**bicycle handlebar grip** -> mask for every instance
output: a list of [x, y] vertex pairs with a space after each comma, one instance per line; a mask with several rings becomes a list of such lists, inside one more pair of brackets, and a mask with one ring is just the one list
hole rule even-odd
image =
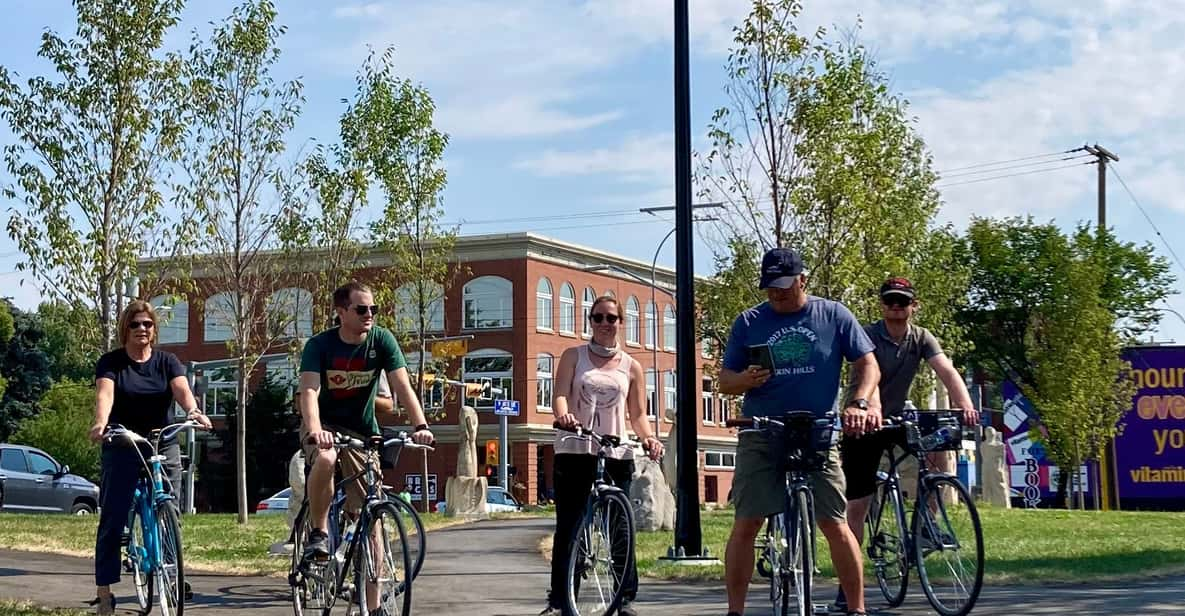
[[582, 430], [582, 426], [578, 424], [574, 427], [567, 427], [562, 425], [557, 421], [553, 421], [553, 428], [569, 432], [580, 434]]

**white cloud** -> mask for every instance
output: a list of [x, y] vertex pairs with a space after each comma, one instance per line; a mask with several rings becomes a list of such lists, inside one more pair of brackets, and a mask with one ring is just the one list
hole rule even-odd
[[374, 17], [380, 15], [384, 11], [384, 6], [378, 3], [371, 3], [362, 5], [349, 5], [336, 8], [333, 11], [333, 17], [348, 19], [349, 18]]
[[555, 107], [552, 99], [527, 93], [515, 93], [503, 98], [487, 101], [449, 101], [437, 113], [437, 125], [444, 131], [450, 134], [474, 138], [502, 138], [544, 136], [577, 131], [601, 125], [615, 120], [621, 116], [621, 111], [612, 111], [583, 114], [571, 113]]
[[669, 133], [656, 135], [632, 135], [625, 138], [620, 143], [613, 146], [584, 151], [569, 151], [547, 150], [536, 157], [519, 161], [514, 166], [546, 177], [584, 175], [610, 175], [621, 181], [669, 184], [673, 183], [673, 136]]

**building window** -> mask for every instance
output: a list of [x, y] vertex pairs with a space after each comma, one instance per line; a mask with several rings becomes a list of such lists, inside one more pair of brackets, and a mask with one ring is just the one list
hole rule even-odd
[[705, 338], [701, 342], [701, 356], [705, 359], [711, 359], [714, 357], [713, 352], [713, 340]]
[[664, 411], [670, 410], [672, 411], [676, 410], [677, 400], [676, 375], [676, 371], [666, 371], [664, 374]]
[[[494, 398], [514, 399], [513, 390], [513, 356], [509, 353], [496, 349], [483, 349], [469, 353], [464, 359], [462, 379], [466, 382], [477, 383], [485, 379], [490, 379], [493, 387], [503, 389], [502, 393], [494, 393]], [[472, 398], [466, 398], [465, 404], [478, 408], [492, 409], [494, 405], [492, 400], [480, 400]]]
[[645, 314], [646, 316], [645, 337], [645, 344], [647, 348], [655, 348], [657, 343], [656, 339], [657, 331], [656, 332], [658, 316], [656, 309], [656, 305], [652, 302], [647, 302]]
[[204, 338], [205, 342], [218, 342], [232, 339], [235, 314], [234, 296], [228, 292], [224, 292], [208, 297], [205, 303]]
[[656, 409], [658, 405], [656, 383], [656, 371], [649, 368], [646, 372], [646, 413], [648, 417], [653, 418], [656, 416]]
[[[447, 392], [446, 385], [441, 381], [434, 381], [431, 387], [426, 387], [421, 393], [415, 383], [420, 368], [419, 364], [421, 356], [419, 352], [405, 352], [406, 367], [413, 386], [422, 397], [421, 403], [425, 411], [432, 411], [439, 412], [445, 405]], [[423, 355], [425, 376], [445, 371], [446, 366], [437, 366], [430, 352]]]
[[591, 337], [591, 326], [589, 316], [592, 306], [596, 298], [595, 292], [590, 286], [584, 290], [581, 311], [583, 322], [582, 335], [585, 339]]
[[286, 357], [267, 361], [265, 367], [266, 379], [276, 386], [283, 387], [287, 395], [286, 400], [291, 402], [299, 383], [297, 360], [299, 359]]
[[720, 424], [725, 425], [732, 416], [733, 400], [731, 397], [722, 397], [719, 402], [720, 414]]
[[157, 310], [159, 321], [158, 326], [158, 344], [175, 344], [186, 343], [188, 339], [188, 303], [173, 296], [163, 295], [151, 299], [150, 304]]
[[675, 312], [672, 306], [668, 305], [664, 308], [663, 325], [663, 348], [668, 351], [675, 352], [677, 337], [677, 326]]
[[735, 453], [731, 452], [713, 451], [705, 451], [705, 468], [718, 469], [731, 469], [735, 468]]
[[513, 284], [508, 280], [494, 276], [485, 276], [473, 280], [466, 284], [463, 290], [464, 304], [464, 329], [498, 329], [511, 327], [513, 315]]
[[603, 294], [603, 296], [610, 297], [615, 297], [614, 293], [611, 289], [607, 289]]
[[538, 281], [536, 298], [537, 328], [549, 331], [553, 330], [553, 302], [552, 287], [550, 282], [545, 276]]
[[560, 313], [559, 332], [570, 334], [574, 333], [575, 319], [575, 300], [574, 289], [571, 284], [566, 282], [561, 286], [560, 297]]
[[423, 310], [426, 331], [434, 332], [445, 331], [444, 308], [444, 290], [441, 284], [431, 281], [418, 281], [404, 284], [395, 291], [395, 330], [402, 332], [413, 332], [419, 329], [420, 310]]
[[309, 291], [301, 288], [290, 287], [279, 290], [273, 293], [268, 302], [269, 333], [286, 339], [305, 338], [312, 336], [312, 296]]
[[553, 397], [553, 367], [554, 357], [548, 354], [540, 354], [537, 359], [537, 370], [536, 374], [537, 388], [537, 409], [551, 409]]
[[710, 379], [704, 379], [702, 385], [701, 401], [702, 403], [702, 421], [706, 424], [715, 424], [716, 420], [715, 411], [714, 397], [712, 389], [712, 383]]
[[631, 295], [627, 300], [626, 305], [625, 318], [626, 338], [626, 342], [635, 345], [639, 343], [639, 307], [637, 299]]
[[204, 413], [209, 416], [227, 416], [237, 403], [237, 385], [234, 369], [228, 367], [209, 370], [205, 372], [207, 379], [206, 390], [202, 399]]

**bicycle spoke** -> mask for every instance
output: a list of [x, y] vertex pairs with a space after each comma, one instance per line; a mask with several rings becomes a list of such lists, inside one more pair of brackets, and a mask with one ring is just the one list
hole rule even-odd
[[631, 513], [624, 496], [614, 493], [600, 498], [595, 501], [591, 514], [582, 522], [573, 539], [568, 575], [569, 597], [573, 609], [583, 616], [609, 613], [615, 610], [621, 599], [625, 578], [632, 563], [633, 542]]

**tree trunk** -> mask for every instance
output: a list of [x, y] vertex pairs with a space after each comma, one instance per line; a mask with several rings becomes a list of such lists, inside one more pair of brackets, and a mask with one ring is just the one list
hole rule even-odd
[[98, 317], [102, 340], [102, 348], [104, 352], [110, 351], [113, 347], [114, 337], [111, 316], [112, 311], [111, 300], [111, 295], [108, 283], [104, 278], [99, 281], [99, 313]]
[[1070, 500], [1068, 497], [1068, 480], [1069, 476], [1066, 472], [1064, 467], [1059, 467], [1059, 474], [1055, 500], [1054, 506], [1057, 508], [1070, 509]]
[[238, 364], [237, 409], [236, 433], [235, 440], [236, 464], [237, 520], [239, 524], [246, 524], [248, 520], [246, 469], [246, 455], [247, 391], [249, 374], [246, 369], [246, 361], [240, 357]]

